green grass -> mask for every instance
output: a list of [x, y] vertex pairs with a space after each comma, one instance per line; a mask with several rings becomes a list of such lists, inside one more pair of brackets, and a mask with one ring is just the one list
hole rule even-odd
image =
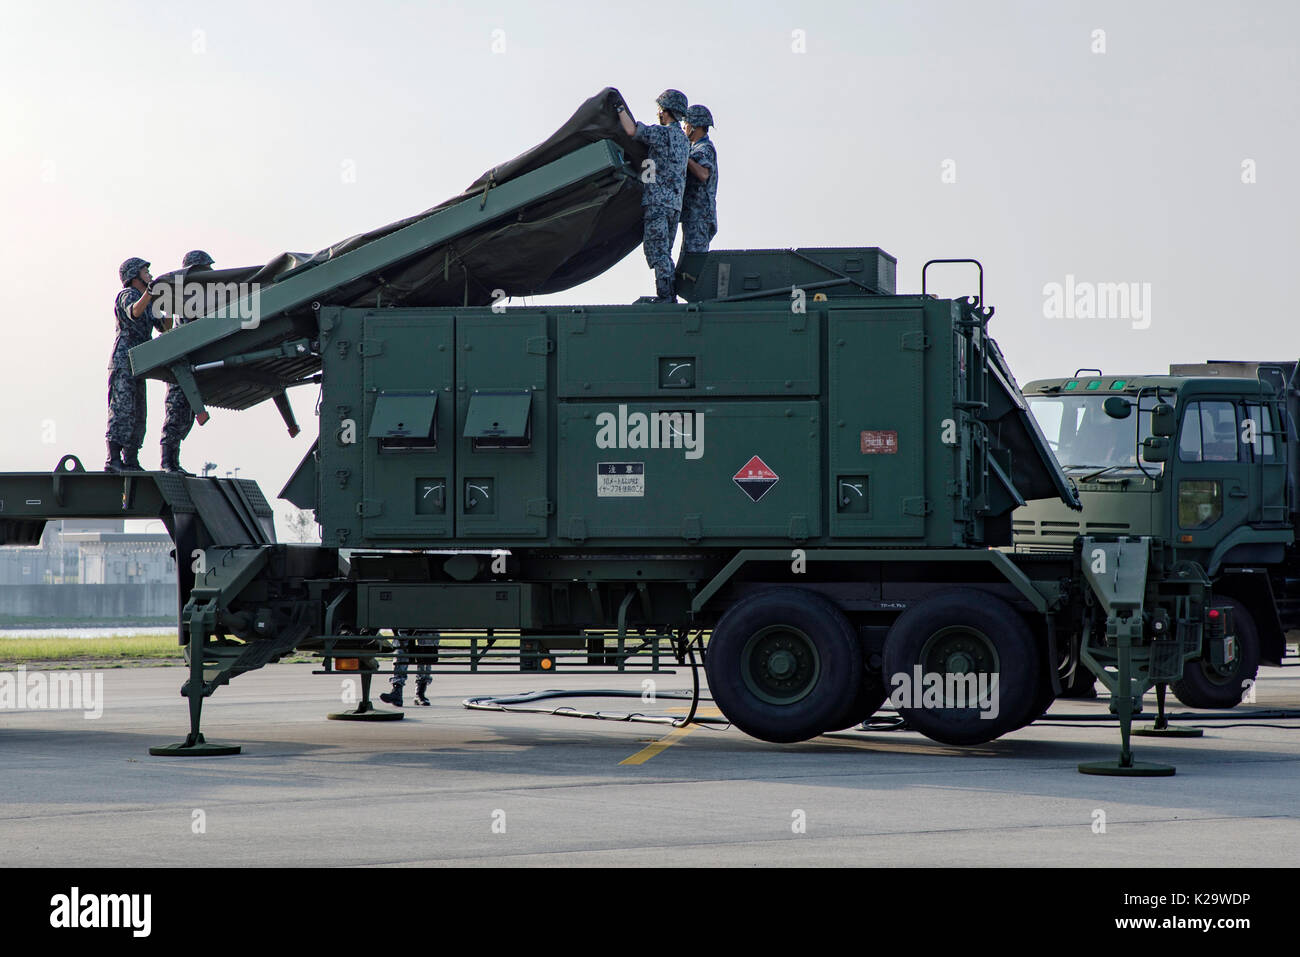
[[130, 635], [86, 639], [53, 637], [0, 639], [0, 666], [32, 662], [119, 662], [124, 664], [145, 661], [149, 663], [182, 662], [182, 649], [172, 635]]

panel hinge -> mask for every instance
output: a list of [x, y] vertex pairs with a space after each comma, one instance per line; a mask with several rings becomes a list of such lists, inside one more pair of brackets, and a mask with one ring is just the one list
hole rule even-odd
[[382, 501], [368, 500], [363, 499], [357, 503], [356, 511], [359, 517], [374, 517], [383, 514], [383, 505]]
[[902, 510], [904, 515], [913, 516], [925, 516], [931, 513], [931, 506], [927, 499], [920, 497], [907, 497], [902, 500]]
[[529, 516], [549, 516], [555, 513], [555, 507], [554, 503], [547, 499], [531, 499], [526, 502], [525, 509], [525, 514]]
[[917, 331], [902, 334], [901, 339], [901, 348], [905, 350], [918, 351], [924, 351], [930, 347], [930, 337], [922, 332]]
[[545, 336], [529, 337], [526, 342], [526, 353], [532, 355], [549, 355], [553, 353], [555, 348], [555, 344], [553, 340]]
[[357, 346], [358, 355], [364, 357], [368, 357], [381, 355], [384, 350], [384, 340], [380, 339], [366, 339], [359, 342]]

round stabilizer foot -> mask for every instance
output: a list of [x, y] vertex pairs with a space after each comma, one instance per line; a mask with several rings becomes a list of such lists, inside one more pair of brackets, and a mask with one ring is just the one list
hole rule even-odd
[[1188, 738], [1204, 736], [1204, 729], [1171, 727], [1161, 728], [1152, 726], [1133, 729], [1130, 734], [1141, 736], [1156, 737], [1183, 737]]
[[163, 746], [153, 746], [148, 749], [151, 756], [195, 756], [199, 757], [236, 755], [241, 753], [241, 746], [222, 745], [200, 742], [194, 744], [180, 743]]
[[1084, 763], [1078, 765], [1079, 773], [1106, 776], [1173, 776], [1176, 769], [1172, 766], [1136, 761], [1124, 766], [1119, 760]]
[[331, 720], [364, 721], [389, 721], [403, 719], [404, 712], [367, 709], [369, 710], [355, 710], [328, 714], [327, 718]]

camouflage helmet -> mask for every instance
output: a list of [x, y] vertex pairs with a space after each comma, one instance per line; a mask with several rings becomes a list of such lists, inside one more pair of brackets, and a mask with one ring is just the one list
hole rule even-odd
[[690, 125], [696, 127], [712, 127], [714, 123], [711, 113], [707, 107], [699, 104], [695, 104], [690, 106], [685, 115], [685, 122]]
[[182, 261], [182, 267], [187, 268], [196, 266], [201, 267], [209, 267], [213, 265], [214, 261], [210, 255], [202, 250], [193, 250], [185, 254]]
[[123, 262], [119, 268], [119, 277], [123, 287], [130, 286], [133, 281], [138, 277], [140, 270], [151, 265], [148, 261], [137, 257], [132, 257]]
[[688, 100], [683, 92], [673, 89], [667, 89], [656, 98], [656, 103], [662, 108], [669, 111], [679, 118], [687, 112], [688, 106]]

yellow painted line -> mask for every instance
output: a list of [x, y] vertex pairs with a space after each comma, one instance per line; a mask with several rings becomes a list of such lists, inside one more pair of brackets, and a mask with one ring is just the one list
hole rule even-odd
[[619, 762], [620, 765], [638, 765], [642, 764], [669, 747], [694, 729], [695, 725], [690, 725], [676, 728], [663, 738], [647, 746], [640, 751]]
[[[619, 762], [620, 765], [639, 765], [644, 763], [680, 740], [699, 726], [693, 724], [675, 728], [661, 739], [648, 745], [640, 751]], [[698, 716], [720, 717], [721, 713], [718, 709], [702, 707], [696, 711]], [[668, 708], [669, 713], [687, 713], [690, 709], [683, 707]]]

